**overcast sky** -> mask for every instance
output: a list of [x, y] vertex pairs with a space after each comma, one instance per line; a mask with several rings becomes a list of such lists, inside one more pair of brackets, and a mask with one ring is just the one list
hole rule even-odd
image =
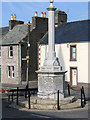
[[[17, 18], [17, 20], [22, 20], [26, 23], [24, 24], [28, 23], [29, 19], [30, 21], [31, 22], [32, 22], [32, 18], [34, 15], [36, 10], [38, 12], [38, 16], [41, 16], [41, 13], [42, 11], [47, 13], [47, 18], [48, 16], [48, 12], [46, 8], [49, 6], [49, 2], [9, 2], [3, 1], [1, 5], [0, 3], [2, 9], [1, 13], [2, 23], [1, 22], [0, 27], [4, 26], [8, 26], [9, 25], [9, 21], [11, 18], [11, 14], [16, 14]], [[87, 1], [85, 2], [54, 2], [54, 6], [59, 10], [61, 10], [65, 11], [68, 15], [68, 22], [73, 21], [84, 20], [88, 19], [88, 3]], [[43, 0], [39, 0], [41, 1]]]

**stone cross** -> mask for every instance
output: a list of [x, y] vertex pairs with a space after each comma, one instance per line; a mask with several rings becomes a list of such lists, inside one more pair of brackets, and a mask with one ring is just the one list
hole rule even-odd
[[39, 69], [41, 70], [36, 71], [38, 74], [38, 97], [40, 97], [44, 99], [47, 98], [53, 99], [57, 99], [57, 92], [59, 89], [60, 94], [59, 92], [60, 99], [63, 99], [64, 97], [64, 87], [65, 83], [64, 85], [65, 77], [65, 71], [62, 71], [61, 68], [58, 58], [56, 58], [55, 45], [55, 22], [54, 13], [56, 9], [53, 5], [53, 1], [55, 0], [50, 0], [50, 5], [47, 9], [49, 14], [48, 19], [48, 52], [46, 58], [45, 58], [43, 66]]

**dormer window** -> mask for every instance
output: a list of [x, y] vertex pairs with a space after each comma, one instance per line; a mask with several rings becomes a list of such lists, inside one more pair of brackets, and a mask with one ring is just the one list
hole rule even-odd
[[13, 46], [9, 46], [9, 57], [13, 57]]

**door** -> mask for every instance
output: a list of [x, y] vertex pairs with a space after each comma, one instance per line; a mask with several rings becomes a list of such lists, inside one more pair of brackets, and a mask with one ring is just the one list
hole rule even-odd
[[76, 86], [77, 84], [77, 68], [70, 68], [70, 73], [71, 79], [70, 82], [71, 80], [71, 85]]
[[1, 65], [0, 67], [0, 84], [1, 82]]

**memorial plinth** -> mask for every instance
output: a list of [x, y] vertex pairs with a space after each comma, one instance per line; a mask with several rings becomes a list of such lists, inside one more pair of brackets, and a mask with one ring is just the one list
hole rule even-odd
[[38, 74], [38, 97], [42, 98], [46, 98], [57, 99], [57, 91], [59, 90], [60, 93], [59, 94], [60, 99], [63, 99], [64, 97], [64, 88], [65, 82], [64, 84], [65, 80], [65, 71], [62, 71], [61, 68], [60, 63], [58, 59], [57, 57], [56, 59], [55, 44], [55, 18], [54, 13], [56, 9], [53, 5], [53, 1], [55, 0], [50, 0], [50, 6], [47, 8], [48, 12], [48, 50], [46, 58], [45, 58], [43, 66], [39, 69], [41, 70], [36, 71]]

